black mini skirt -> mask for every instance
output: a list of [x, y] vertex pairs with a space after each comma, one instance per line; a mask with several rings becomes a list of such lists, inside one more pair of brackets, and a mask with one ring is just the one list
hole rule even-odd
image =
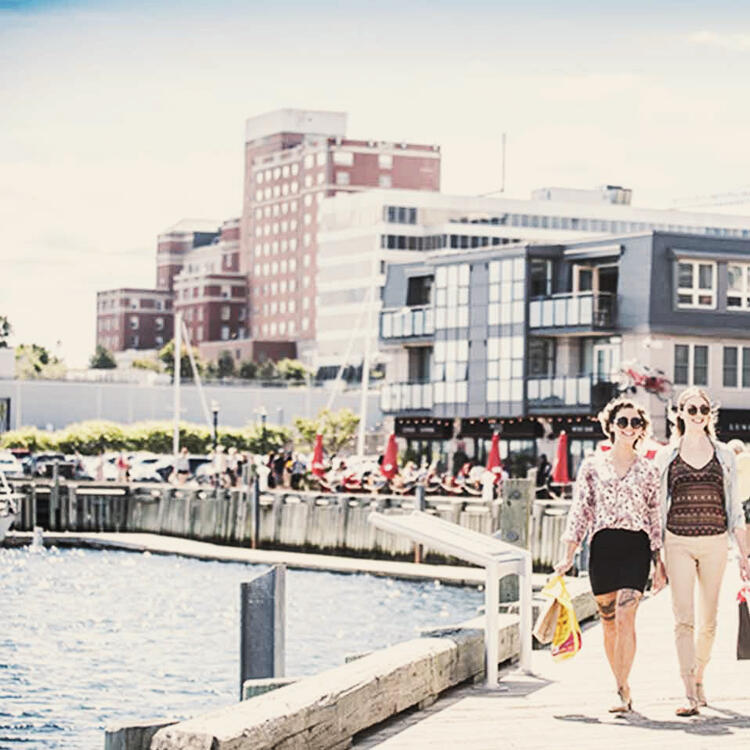
[[649, 577], [651, 557], [649, 536], [643, 531], [634, 531], [622, 529], [602, 529], [594, 535], [590, 547], [589, 574], [592, 591], [594, 595], [604, 594], [627, 588], [643, 592]]

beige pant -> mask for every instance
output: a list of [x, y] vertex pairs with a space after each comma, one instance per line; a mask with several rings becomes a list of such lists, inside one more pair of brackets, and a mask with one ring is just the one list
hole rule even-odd
[[[696, 666], [704, 666], [708, 663], [715, 637], [719, 594], [728, 556], [728, 534], [691, 537], [676, 535], [667, 530], [664, 544], [666, 568], [672, 595], [672, 603], [675, 622], [675, 640], [682, 677], [695, 673]], [[698, 583], [698, 632], [696, 640], [694, 622], [695, 618], [694, 595], [696, 578]]]

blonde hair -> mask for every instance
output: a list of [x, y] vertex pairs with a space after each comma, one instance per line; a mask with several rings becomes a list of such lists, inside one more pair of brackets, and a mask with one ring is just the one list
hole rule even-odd
[[634, 443], [634, 448], [639, 441], [649, 436], [651, 432], [651, 422], [650, 415], [643, 406], [632, 399], [627, 397], [620, 396], [611, 400], [599, 413], [597, 418], [606, 437], [614, 444], [614, 431], [612, 427], [618, 412], [626, 408], [631, 408], [637, 411], [643, 423], [643, 433]]
[[714, 404], [707, 392], [702, 388], [698, 386], [691, 386], [682, 391], [679, 396], [676, 405], [670, 413], [669, 419], [674, 428], [673, 436], [672, 440], [678, 440], [682, 438], [685, 433], [685, 423], [680, 414], [685, 404], [690, 398], [697, 397], [701, 398], [710, 408], [709, 418], [704, 428], [707, 435], [714, 440], [716, 439], [715, 424], [717, 420], [718, 412], [718, 404]]

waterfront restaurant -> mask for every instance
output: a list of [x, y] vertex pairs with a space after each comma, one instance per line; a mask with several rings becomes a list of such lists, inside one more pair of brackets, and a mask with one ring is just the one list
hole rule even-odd
[[604, 438], [596, 420], [597, 412], [626, 386], [651, 412], [656, 439], [666, 440], [670, 391], [647, 391], [624, 374], [633, 363], [649, 372], [661, 372], [675, 394], [688, 385], [703, 385], [720, 404], [718, 430], [721, 438], [750, 437], [750, 410], [744, 408], [750, 391], [750, 241], [670, 232], [647, 232], [557, 245], [516, 244], [426, 253], [420, 261], [388, 265], [380, 321], [380, 347], [391, 355], [380, 401], [383, 412], [412, 458], [440, 458], [450, 467], [450, 455], [460, 449], [473, 459], [484, 462], [493, 431], [501, 434], [501, 453], [513, 475], [521, 474], [544, 452], [550, 458], [555, 439], [566, 430], [572, 468]]

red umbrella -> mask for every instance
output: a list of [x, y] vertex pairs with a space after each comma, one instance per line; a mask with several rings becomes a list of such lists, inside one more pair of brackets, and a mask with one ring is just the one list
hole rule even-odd
[[388, 442], [380, 469], [382, 475], [391, 480], [398, 472], [397, 458], [398, 450], [395, 434], [392, 433], [389, 437]]
[[557, 484], [566, 484], [570, 483], [568, 467], [568, 454], [567, 447], [568, 439], [565, 431], [561, 431], [558, 440], [555, 462], [552, 473], [552, 481]]
[[321, 433], [316, 435], [311, 468], [311, 472], [321, 479], [325, 473], [323, 449], [323, 443]]
[[499, 444], [499, 434], [495, 431], [492, 436], [492, 440], [486, 466], [486, 470], [495, 474], [495, 480], [496, 482], [500, 480], [503, 471], [500, 457]]

